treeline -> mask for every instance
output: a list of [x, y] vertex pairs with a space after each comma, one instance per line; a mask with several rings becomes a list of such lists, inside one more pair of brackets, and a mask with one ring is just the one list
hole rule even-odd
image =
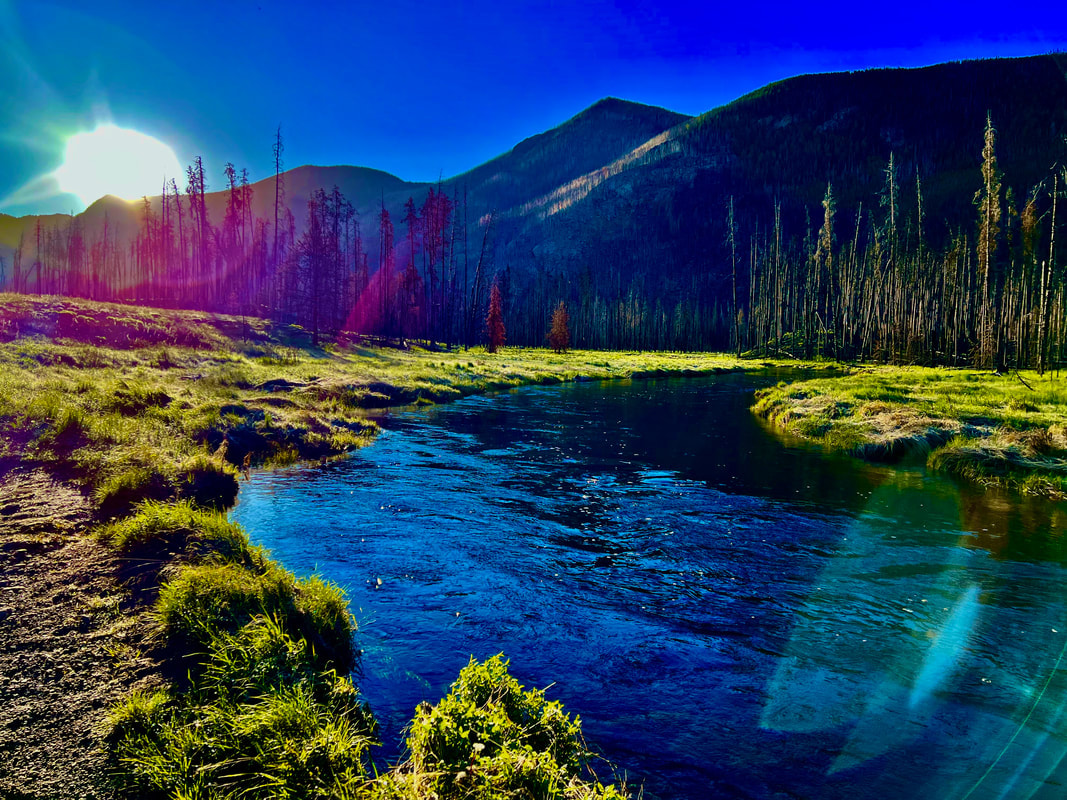
[[779, 213], [771, 225], [752, 233], [740, 248], [737, 227], [728, 222], [732, 273], [736, 287], [731, 306], [734, 323], [730, 335], [735, 347], [761, 354], [789, 352], [807, 357], [818, 355], [844, 360], [869, 359], [908, 363], [970, 365], [999, 369], [1034, 367], [1041, 370], [1064, 359], [1064, 272], [1057, 260], [1057, 209], [1065, 175], [1061, 165], [1053, 165], [1047, 177], [1020, 199], [1004, 189], [996, 155], [996, 132], [991, 119], [987, 119], [981, 165], [973, 199], [974, 217], [960, 223], [946, 245], [934, 249], [927, 240], [921, 176], [899, 176], [892, 154], [885, 170], [885, 182], [874, 209], [857, 208], [843, 226], [831, 186], [827, 186], [818, 231], [809, 229], [801, 242], [786, 243]]
[[485, 313], [492, 283], [493, 217], [468, 222], [466, 197], [434, 186], [419, 203], [409, 197], [398, 232], [384, 201], [375, 216], [369, 253], [355, 206], [336, 188], [315, 190], [307, 200], [306, 221], [299, 232], [285, 196], [284, 147], [279, 129], [274, 146], [275, 176], [272, 219], [256, 216], [247, 172], [226, 164], [225, 210], [220, 221], [213, 221], [208, 207], [205, 168], [199, 156], [187, 169], [184, 191], [171, 179], [157, 200], [143, 199], [137, 233], [131, 238], [118, 234], [106, 211], [98, 230], [84, 231], [83, 219], [72, 215], [62, 224], [47, 226], [38, 219], [30, 237], [23, 235], [15, 251], [10, 276], [0, 260], [0, 288], [21, 293], [73, 295], [91, 299], [264, 316], [305, 327], [316, 340], [346, 332], [394, 339], [473, 344], [483, 340]]
[[929, 235], [921, 173], [902, 175], [892, 154], [883, 169], [884, 184], [866, 203], [843, 212], [836, 199], [836, 187], [827, 184], [821, 208], [804, 223], [790, 225], [778, 201], [767, 216], [737, 210], [732, 196], [721, 207], [721, 241], [697, 240], [717, 266], [687, 274], [651, 267], [622, 275], [607, 269], [575, 275], [536, 273], [525, 290], [527, 302], [513, 302], [509, 316], [510, 341], [541, 342], [555, 300], [566, 299], [575, 340], [580, 346], [671, 350], [728, 349], [750, 354], [976, 366], [999, 369], [1030, 367], [1041, 369], [1064, 361], [1067, 303], [1057, 235], [1065, 211], [1058, 207], [1067, 177], [1061, 164], [1052, 165], [1045, 178], [1021, 197], [1004, 186], [996, 155], [997, 135], [991, 119], [987, 119], [981, 162], [975, 165], [965, 207], [972, 209], [965, 219], [936, 222], [950, 231], [948, 237]]
[[[484, 343], [490, 291], [497, 287], [509, 344], [543, 345], [558, 303], [565, 302], [573, 345], [600, 349], [735, 350], [742, 353], [979, 366], [992, 369], [1057, 366], [1064, 361], [1067, 301], [1056, 236], [1065, 213], [1058, 206], [1067, 175], [1058, 163], [1021, 197], [1005, 186], [997, 160], [997, 131], [987, 118], [981, 161], [976, 159], [960, 219], [928, 221], [919, 158], [904, 175], [892, 153], [882, 171], [882, 187], [850, 208], [839, 207], [837, 186], [828, 184], [819, 213], [798, 217], [793, 197], [760, 212], [758, 197], [717, 200], [714, 224], [702, 229], [678, 223], [653, 200], [631, 221], [633, 247], [626, 270], [616, 268], [622, 254], [598, 246], [597, 227], [582, 232], [583, 271], [551, 270], [533, 263], [496, 266], [497, 236], [511, 237], [516, 223], [478, 209], [456, 185], [431, 187], [420, 200], [410, 197], [396, 223], [385, 204], [363, 218], [337, 188], [312, 192], [301, 231], [286, 203], [280, 130], [277, 136], [271, 220], [253, 214], [253, 190], [245, 172], [226, 165], [225, 211], [215, 223], [208, 211], [203, 163], [198, 158], [188, 169], [184, 193], [172, 180], [157, 201], [144, 200], [137, 235], [124, 246], [107, 221], [96, 232], [83, 231], [81, 218], [47, 229], [39, 221], [30, 240], [20, 242], [6, 287], [16, 291], [79, 295], [96, 299], [261, 315], [305, 327], [316, 340], [345, 334], [456, 344]], [[653, 240], [671, 242], [676, 260], [667, 266]]]

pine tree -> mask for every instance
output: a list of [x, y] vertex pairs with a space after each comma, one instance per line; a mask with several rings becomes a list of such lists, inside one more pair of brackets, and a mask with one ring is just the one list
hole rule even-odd
[[547, 338], [550, 345], [556, 353], [561, 353], [566, 351], [570, 344], [569, 319], [568, 313], [564, 302], [561, 300], [553, 313], [551, 324], [551, 328]]
[[1001, 174], [998, 168], [995, 150], [995, 129], [992, 124], [991, 115], [987, 115], [987, 121], [984, 138], [982, 173], [983, 185], [976, 195], [975, 200], [979, 208], [979, 230], [977, 254], [979, 271], [982, 281], [981, 305], [979, 315], [979, 351], [978, 366], [987, 368], [994, 367], [998, 356], [995, 312], [996, 277], [994, 270], [1001, 216], [1000, 196]]
[[494, 353], [504, 344], [506, 335], [503, 319], [501, 295], [497, 284], [494, 282], [491, 292], [489, 307], [486, 319], [486, 325], [488, 342], [487, 349], [489, 353]]

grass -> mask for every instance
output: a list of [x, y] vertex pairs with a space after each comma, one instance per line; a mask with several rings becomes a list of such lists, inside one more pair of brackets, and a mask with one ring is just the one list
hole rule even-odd
[[218, 511], [184, 501], [173, 503], [145, 502], [132, 515], [99, 527], [97, 534], [125, 555], [141, 558], [166, 552], [165, 581], [155, 602], [154, 614], [167, 654], [184, 668], [186, 676], [163, 691], [134, 693], [111, 710], [109, 744], [112, 780], [125, 796], [150, 798], [235, 796], [311, 798], [348, 796], [367, 781], [367, 751], [377, 735], [373, 718], [347, 674], [355, 665], [354, 626], [343, 590], [315, 576], [299, 580], [250, 544], [243, 530]]
[[558, 702], [546, 700], [543, 690], [525, 690], [508, 672], [508, 663], [499, 655], [480, 663], [472, 659], [454, 682], [448, 695], [435, 706], [421, 704], [410, 726], [407, 742], [407, 760], [379, 779], [371, 794], [375, 797], [406, 798], [466, 797], [475, 798], [543, 798], [564, 797], [576, 800], [609, 800], [626, 797], [626, 791], [601, 785], [590, 768], [591, 755], [581, 737], [580, 720], [567, 715]]
[[258, 616], [234, 633], [217, 633], [201, 666], [202, 678], [186, 694], [167, 691], [133, 694], [111, 711], [109, 722], [113, 775], [117, 788], [127, 796], [142, 798], [206, 798], [239, 796], [249, 798], [328, 798], [350, 796], [367, 781], [367, 750], [375, 741], [376, 727], [372, 716], [349, 679], [319, 668], [305, 640], [291, 637], [274, 619]]
[[246, 466], [337, 456], [366, 442], [377, 429], [364, 410], [383, 406], [448, 402], [472, 394], [530, 384], [678, 374], [710, 374], [718, 371], [758, 368], [760, 364], [705, 354], [567, 352], [510, 348], [492, 356], [480, 348], [442, 352], [364, 348], [350, 344], [314, 350], [301, 332], [259, 320], [61, 299], [0, 295], [0, 457], [35, 462], [69, 473], [86, 487], [105, 513], [121, 517], [144, 499], [191, 498], [202, 504], [228, 505], [237, 492], [236, 472]]
[[1033, 372], [1005, 375], [958, 369], [888, 367], [861, 367], [840, 378], [807, 380], [758, 392], [754, 411], [782, 429], [826, 446], [872, 460], [923, 459], [931, 469], [983, 484], [1005, 486], [1025, 493], [1067, 498], [1067, 382], [1052, 374], [1040, 376]]
[[[598, 783], [577, 720], [537, 690], [527, 691], [511, 677], [502, 657], [469, 664], [437, 706], [421, 705], [409, 729], [406, 760], [378, 775], [368, 754], [378, 732], [351, 679], [355, 627], [341, 589], [316, 577], [299, 580], [273, 562], [221, 513], [236, 497], [240, 471], [250, 466], [335, 456], [364, 443], [377, 431], [365, 409], [394, 405], [447, 402], [467, 395], [533, 383], [702, 374], [796, 364], [701, 354], [567, 352], [507, 348], [503, 352], [366, 349], [348, 343], [314, 350], [301, 332], [249, 319], [0, 294], [0, 460], [39, 465], [77, 479], [97, 502], [100, 535], [140, 570], [134, 577], [154, 588], [152, 617], [167, 656], [183, 675], [161, 691], [133, 694], [110, 712], [110, 754], [115, 787], [129, 797], [364, 798], [618, 798], [627, 790]], [[1052, 496], [1064, 496], [1067, 394], [1058, 382], [1023, 375], [1036, 392], [1010, 377], [958, 370], [866, 368], [839, 373], [832, 377], [810, 379], [761, 392], [754, 410], [782, 428], [832, 448], [879, 460], [919, 455], [936, 470]]]
[[[135, 693], [111, 710], [109, 749], [114, 785], [125, 797], [157, 797], [435, 797], [439, 791], [484, 798], [621, 797], [620, 791], [595, 782], [577, 721], [537, 691], [526, 692], [509, 676], [502, 660], [470, 665], [442, 703], [418, 712], [409, 740], [409, 758], [398, 768], [376, 775], [367, 755], [377, 730], [348, 673], [354, 665], [354, 625], [342, 590], [316, 576], [299, 580], [273, 562], [221, 513], [236, 497], [240, 471], [251, 466], [334, 456], [365, 443], [378, 429], [364, 412], [383, 406], [448, 402], [471, 394], [535, 383], [712, 373], [760, 366], [705, 354], [613, 354], [513, 349], [490, 356], [481, 349], [446, 352], [360, 348], [349, 343], [311, 349], [303, 332], [257, 320], [67, 300], [0, 295], [0, 460], [43, 467], [80, 482], [97, 506], [99, 536], [124, 556], [130, 584], [147, 590], [162, 656], [179, 676], [161, 691]], [[471, 750], [449, 737], [461, 731]]]

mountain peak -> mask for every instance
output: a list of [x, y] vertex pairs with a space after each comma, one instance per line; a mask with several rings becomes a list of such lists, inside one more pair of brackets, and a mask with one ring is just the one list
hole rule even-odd
[[[578, 114], [575, 118], [585, 115], [621, 113], [630, 114], [663, 114], [674, 115], [676, 113], [664, 108], [622, 99], [612, 96], [608, 96], [597, 101]], [[682, 117], [683, 115], [676, 115]]]

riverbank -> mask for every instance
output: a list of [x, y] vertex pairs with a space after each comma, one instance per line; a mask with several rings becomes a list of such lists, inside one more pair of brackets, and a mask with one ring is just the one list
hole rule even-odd
[[[363, 348], [353, 343], [314, 348], [303, 331], [258, 320], [47, 298], [0, 295], [0, 481], [5, 490], [0, 526], [4, 566], [0, 645], [4, 666], [0, 702], [5, 708], [0, 789], [8, 797], [114, 797], [103, 775], [111, 772], [127, 797], [228, 785], [258, 758], [257, 788], [233, 784], [257, 797], [285, 776], [309, 796], [367, 783], [373, 724], [348, 678], [354, 626], [339, 588], [321, 581], [298, 581], [267, 558], [217, 512], [233, 502], [243, 468], [332, 457], [369, 441], [377, 427], [362, 415], [367, 408], [448, 401], [474, 393], [536, 383], [721, 372], [761, 366], [705, 354], [616, 354], [507, 349], [499, 354]], [[448, 738], [420, 737], [405, 765], [374, 784], [380, 792], [419, 797], [462, 772], [505, 789], [511, 779], [570, 787], [568, 796], [610, 796], [614, 790], [589, 781], [576, 724], [553, 704], [510, 683], [498, 665], [474, 665], [466, 681], [543, 719], [553, 745], [524, 767], [521, 752], [530, 736], [518, 727], [499, 749], [470, 751], [478, 724], [508, 727], [499, 714], [459, 684], [444, 704], [419, 713], [426, 727], [447, 728], [462, 718], [467, 731], [462, 754]], [[303, 721], [292, 734], [279, 733], [278, 715]], [[226, 661], [232, 652], [244, 653], [242, 664]]]
[[803, 380], [759, 391], [753, 410], [776, 428], [832, 450], [843, 451], [867, 460], [888, 462], [904, 459], [922, 459], [930, 469], [986, 485], [1002, 486], [1025, 493], [1060, 499], [1067, 497], [1067, 379], [1051, 372], [1039, 377], [1035, 371], [999, 375], [975, 370], [916, 367], [869, 366], [854, 368], [840, 377]]
[[[575, 797], [612, 796], [589, 777], [576, 723], [542, 696], [518, 688], [499, 664], [474, 665], [442, 703], [420, 709], [408, 762], [374, 781], [368, 753], [375, 729], [355, 686], [344, 676], [352, 662], [354, 626], [339, 588], [318, 579], [298, 581], [253, 546], [219, 511], [232, 503], [245, 468], [334, 457], [370, 441], [377, 429], [366, 409], [451, 401], [471, 394], [523, 385], [809, 366], [702, 354], [644, 354], [506, 349], [500, 353], [369, 348], [353, 342], [314, 348], [304, 330], [253, 319], [3, 294], [0, 310], [0, 656], [0, 795], [14, 797], [117, 797], [104, 773], [116, 775], [124, 797], [223, 786], [267, 797], [285, 779], [304, 797], [339, 791], [407, 797], [454, 789], [460, 774], [494, 791], [511, 779], [548, 782]], [[951, 370], [820, 367], [829, 377], [807, 379], [761, 392], [755, 410], [782, 430], [874, 461], [916, 456], [957, 475], [1055, 497], [1064, 496], [1065, 398], [1058, 380]], [[533, 762], [519, 754], [532, 742], [508, 714], [518, 710], [542, 720]], [[479, 726], [513, 732], [501, 749], [476, 749]], [[261, 783], [234, 785], [235, 775], [252, 775]]]

